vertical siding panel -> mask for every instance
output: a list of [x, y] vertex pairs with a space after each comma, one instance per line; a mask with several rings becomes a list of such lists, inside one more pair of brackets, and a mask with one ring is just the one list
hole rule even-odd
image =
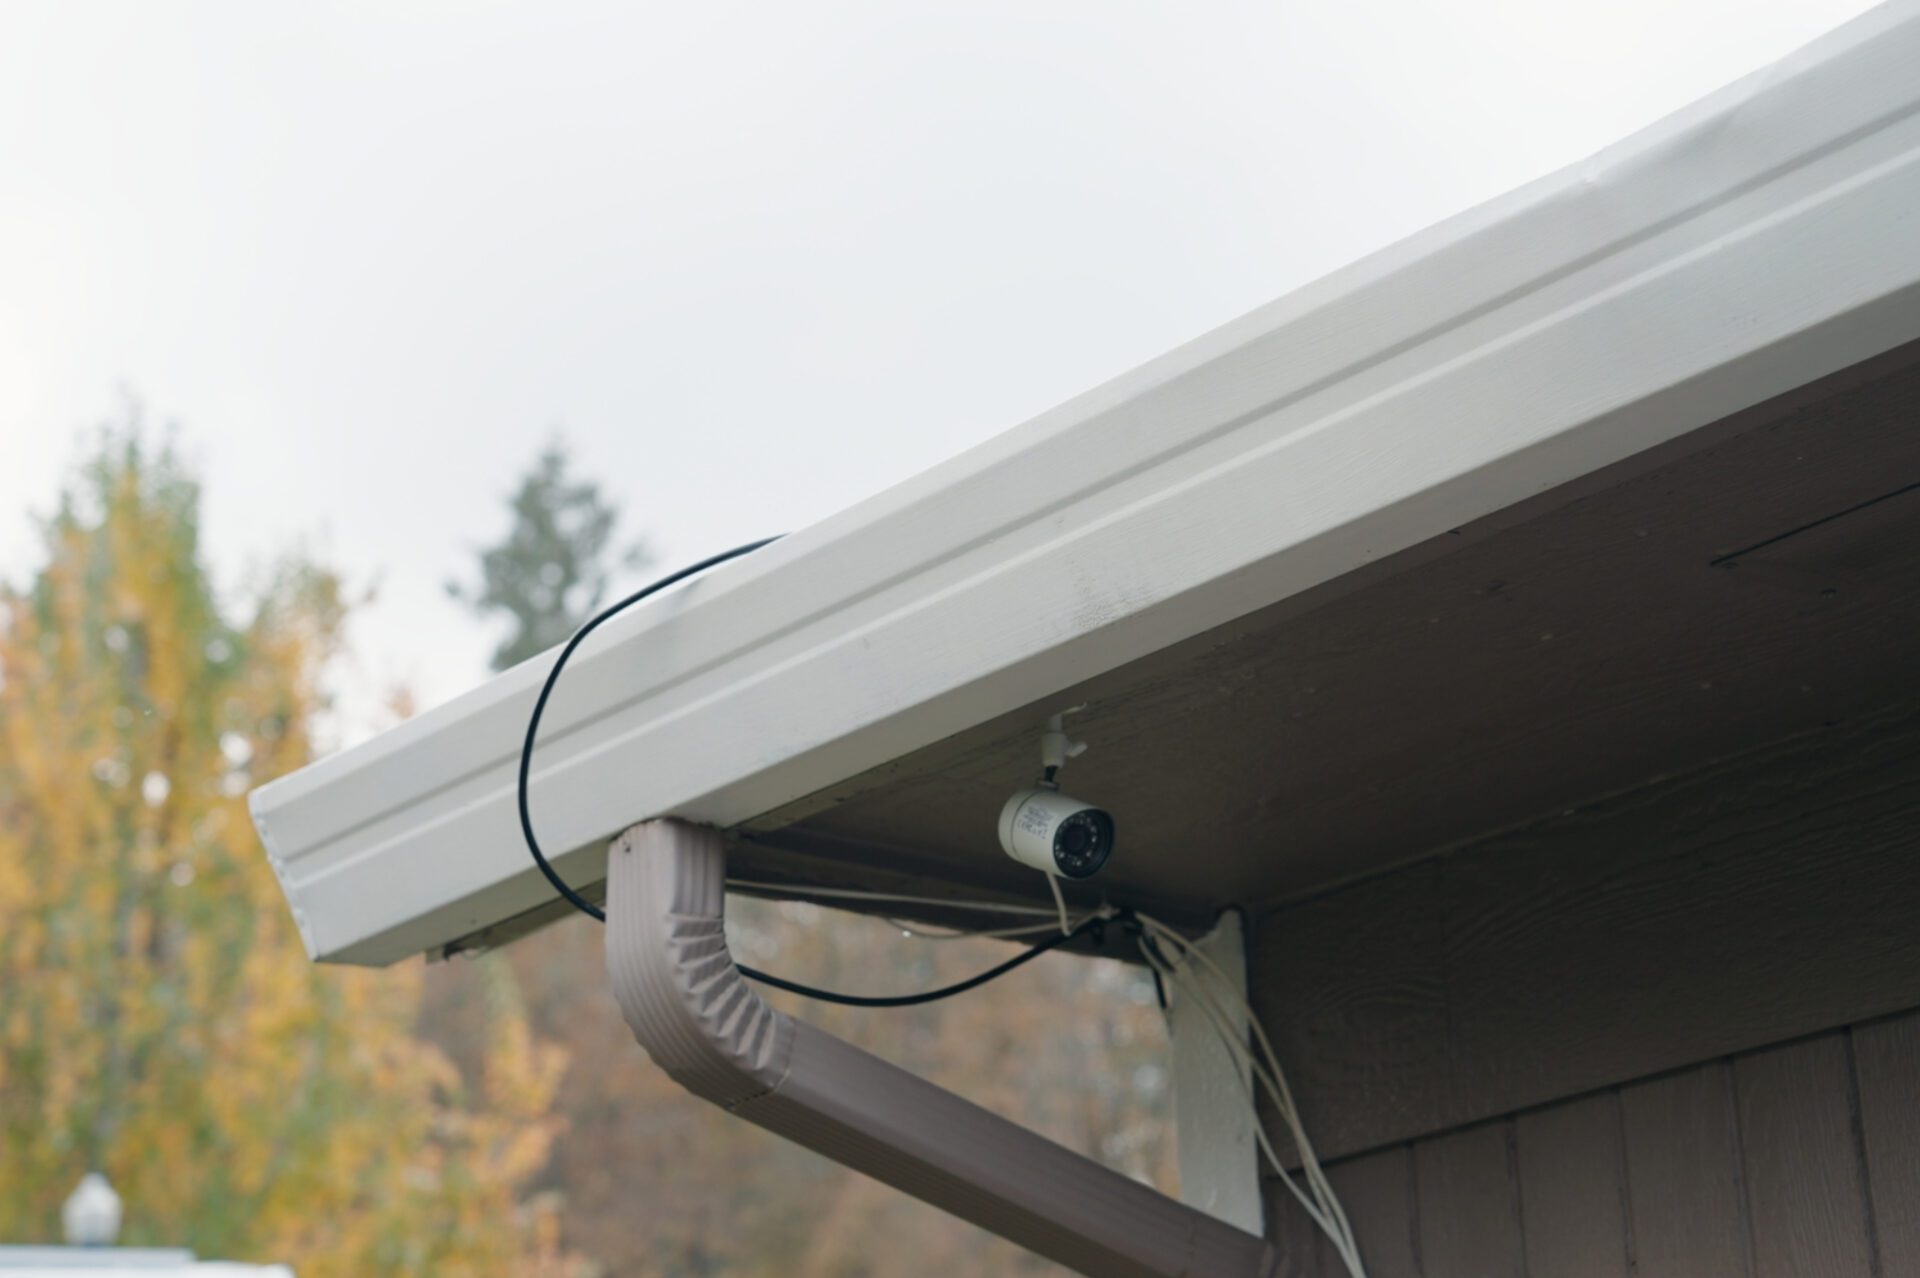
[[[1412, 1152], [1406, 1145], [1329, 1166], [1327, 1173], [1354, 1230], [1370, 1278], [1420, 1278], [1415, 1254]], [[1346, 1278], [1347, 1269], [1329, 1240], [1282, 1184], [1269, 1175], [1265, 1185], [1269, 1232], [1280, 1260], [1279, 1273], [1289, 1278], [1308, 1275]]]
[[1753, 1244], [1755, 1278], [1788, 1278], [1869, 1275], [1873, 1265], [1861, 1156], [1855, 1141], [1851, 1109], [1852, 1079], [1844, 1032], [1742, 1057], [1733, 1066]]
[[1620, 1095], [1626, 1150], [1626, 1172], [1638, 1278], [1744, 1278], [1751, 1274], [1729, 1066], [1717, 1063], [1622, 1089]]
[[1515, 1137], [1527, 1264], [1532, 1273], [1553, 1278], [1629, 1278], [1628, 1229], [1621, 1178], [1620, 1112], [1618, 1096], [1608, 1093], [1523, 1115], [1516, 1121]]
[[[1403, 1145], [1328, 1168], [1328, 1178], [1348, 1214], [1369, 1278], [1419, 1278], [1420, 1270], [1415, 1249], [1416, 1213], [1413, 1198], [1413, 1154], [1411, 1148]], [[1333, 1248], [1323, 1241], [1327, 1273], [1343, 1274]]]
[[1443, 1278], [1524, 1278], [1525, 1268], [1519, 1202], [1508, 1156], [1511, 1124], [1504, 1122], [1469, 1129], [1418, 1143], [1414, 1148], [1421, 1262], [1427, 1274]]
[[1276, 1272], [1279, 1278], [1342, 1278], [1343, 1273], [1331, 1251], [1325, 1247], [1318, 1227], [1283, 1184], [1270, 1176], [1265, 1180], [1265, 1200], [1267, 1211], [1267, 1235], [1274, 1245], [1278, 1261]]
[[1854, 1049], [1865, 1157], [1880, 1260], [1880, 1273], [1888, 1276], [1920, 1274], [1920, 1012], [1854, 1030]]

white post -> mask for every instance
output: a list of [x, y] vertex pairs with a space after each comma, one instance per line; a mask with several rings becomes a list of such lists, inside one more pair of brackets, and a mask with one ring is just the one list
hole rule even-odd
[[[1215, 1027], [1200, 1007], [1182, 1001], [1174, 989], [1168, 988], [1172, 1070], [1181, 1201], [1252, 1234], [1265, 1233], [1250, 1073], [1224, 1046]], [[1247, 989], [1243, 927], [1238, 911], [1228, 910], [1197, 947], [1230, 979], [1243, 1000]], [[1235, 1030], [1244, 1041], [1250, 1031], [1237, 1005], [1223, 1009], [1236, 1019]]]
[[100, 1172], [87, 1172], [62, 1207], [62, 1225], [67, 1244], [74, 1246], [103, 1247], [111, 1245], [117, 1237], [122, 1217], [122, 1200]]

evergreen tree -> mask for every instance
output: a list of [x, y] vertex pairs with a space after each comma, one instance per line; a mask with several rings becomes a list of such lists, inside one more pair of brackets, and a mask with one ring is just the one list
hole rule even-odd
[[509, 501], [513, 522], [503, 542], [482, 551], [478, 586], [449, 581], [447, 591], [485, 616], [505, 613], [513, 629], [492, 655], [492, 668], [501, 671], [565, 641], [601, 604], [612, 576], [611, 557], [619, 568], [630, 570], [645, 564], [646, 553], [637, 543], [614, 557], [611, 543], [619, 512], [593, 482], [571, 478], [566, 450], [558, 440], [545, 447]]

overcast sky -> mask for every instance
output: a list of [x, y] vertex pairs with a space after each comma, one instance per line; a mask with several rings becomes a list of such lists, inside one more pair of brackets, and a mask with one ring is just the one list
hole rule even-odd
[[481, 679], [491, 642], [441, 590], [504, 525], [502, 495], [556, 429], [650, 541], [661, 567], [829, 514], [1356, 257], [1598, 149], [1871, 7], [1842, 0], [1341, 1], [825, 4], [170, 3], [0, 0], [0, 575], [16, 579], [34, 563], [33, 513], [47, 510], [87, 431], [136, 395], [153, 421], [174, 420], [207, 481], [207, 537], [227, 583], [278, 551], [304, 545], [379, 594], [354, 627], [357, 694], [403, 681], [430, 705]]

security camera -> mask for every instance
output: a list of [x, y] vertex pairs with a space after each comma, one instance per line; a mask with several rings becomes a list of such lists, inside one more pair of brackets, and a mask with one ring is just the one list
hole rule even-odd
[[1084, 879], [1098, 873], [1111, 855], [1115, 840], [1115, 822], [1108, 812], [1066, 795], [1047, 785], [1017, 791], [1006, 803], [999, 820], [999, 839], [1007, 854], [1023, 864], [1049, 874], [1074, 879]]

